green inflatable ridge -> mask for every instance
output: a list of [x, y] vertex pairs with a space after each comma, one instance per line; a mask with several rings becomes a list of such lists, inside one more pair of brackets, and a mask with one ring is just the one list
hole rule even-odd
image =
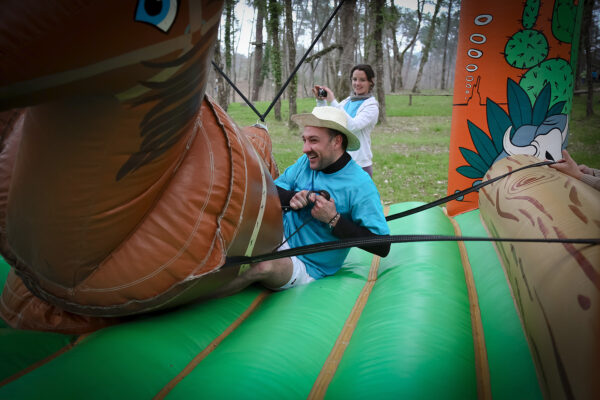
[[[348, 344], [325, 394], [326, 398], [375, 398], [379, 399], [418, 398], [468, 399], [477, 397], [474, 351], [468, 297], [458, 244], [451, 242], [395, 243], [388, 257], [381, 259], [377, 278]], [[307, 397], [367, 282], [373, 255], [356, 248], [351, 250], [342, 269], [335, 275], [292, 290], [272, 293], [233, 331], [167, 394], [167, 398], [272, 399]], [[150, 398], [156, 395], [196, 357], [244, 313], [262, 291], [260, 287], [251, 287], [237, 295], [142, 317], [130, 322], [100, 330], [85, 337], [72, 348], [0, 388], [0, 399], [67, 398], [103, 399], [108, 398]], [[495, 398], [540, 398], [532, 362], [503, 274], [491, 244], [467, 244], [478, 289], [490, 366], [492, 391]], [[75, 340], [75, 336], [15, 330], [4, 326], [0, 331], [0, 371], [3, 379], [39, 362]], [[393, 234], [432, 234], [455, 235], [451, 222], [438, 207], [389, 223]], [[476, 211], [456, 217], [465, 235], [485, 235]], [[390, 214], [414, 207], [423, 203], [403, 203], [391, 207]], [[0, 279], [5, 280], [8, 266], [0, 264]], [[18, 367], [11, 365], [20, 357], [23, 361]]]
[[[389, 255], [381, 261], [378, 278], [337, 372], [326, 394], [326, 398], [375, 398], [379, 399], [420, 398], [468, 399], [477, 397], [473, 344], [467, 291], [458, 246], [452, 242], [394, 244]], [[453, 227], [441, 209], [437, 207], [427, 211], [389, 222], [392, 234], [431, 234], [454, 235]], [[415, 207], [423, 203], [405, 203], [391, 207], [390, 214]]]

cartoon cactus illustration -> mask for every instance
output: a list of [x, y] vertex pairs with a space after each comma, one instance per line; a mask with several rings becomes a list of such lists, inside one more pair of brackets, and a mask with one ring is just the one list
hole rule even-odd
[[540, 0], [528, 0], [525, 5], [522, 16], [522, 24], [525, 29], [531, 29], [535, 25], [537, 18], [539, 12]]
[[577, 18], [577, 5], [574, 4], [573, 0], [555, 0], [552, 21], [552, 31], [554, 36], [559, 40], [566, 43], [571, 43], [572, 41]]
[[[572, 63], [564, 59], [559, 58], [547, 59], [550, 50], [548, 40], [543, 32], [533, 29], [538, 19], [540, 4], [540, 0], [527, 0], [524, 5], [522, 16], [522, 25], [524, 29], [513, 34], [507, 42], [504, 51], [506, 62], [513, 67], [525, 70], [519, 83], [529, 97], [532, 103], [536, 100], [536, 96], [546, 85], [551, 84], [554, 102], [564, 99], [565, 103], [564, 113], [570, 113], [572, 102], [572, 93], [574, 81]], [[571, 0], [555, 0], [552, 18], [552, 35], [561, 42], [571, 43], [574, 35], [574, 27], [577, 23], [578, 15], [578, 6]]]
[[525, 73], [520, 81], [520, 85], [528, 95], [531, 102], [535, 101], [535, 96], [540, 93], [542, 88], [549, 84], [552, 88], [552, 102], [557, 102], [560, 100], [565, 100], [565, 113], [569, 114], [572, 104], [572, 98], [571, 94], [573, 90], [574, 80], [572, 69], [570, 64], [564, 59], [557, 58], [544, 61], [540, 64], [532, 68]]
[[511, 66], [522, 69], [530, 68], [537, 65], [547, 57], [549, 48], [547, 40], [543, 33], [532, 29], [526, 29], [516, 33], [510, 38], [505, 47], [505, 59]]
[[457, 168], [457, 172], [468, 178], [475, 179], [481, 179], [494, 162], [511, 154], [529, 154], [544, 158], [553, 158], [560, 157], [560, 150], [566, 140], [567, 116], [561, 113], [566, 101], [553, 102], [552, 87], [548, 82], [537, 94], [532, 101], [528, 95], [522, 87], [512, 80], [508, 78], [507, 87], [508, 113], [488, 97], [486, 107], [489, 135], [471, 121], [467, 121], [469, 132], [476, 151], [462, 147], [458, 148], [468, 164]]

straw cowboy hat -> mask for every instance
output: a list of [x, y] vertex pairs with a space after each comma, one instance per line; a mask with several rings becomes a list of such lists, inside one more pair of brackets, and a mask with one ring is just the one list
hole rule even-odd
[[323, 106], [319, 107], [315, 107], [311, 113], [297, 114], [291, 117], [292, 121], [303, 127], [308, 126], [321, 127], [333, 129], [342, 133], [347, 137], [348, 141], [347, 150], [352, 151], [356, 150], [360, 148], [360, 142], [356, 135], [347, 128], [347, 118], [346, 114], [343, 110], [330, 106]]

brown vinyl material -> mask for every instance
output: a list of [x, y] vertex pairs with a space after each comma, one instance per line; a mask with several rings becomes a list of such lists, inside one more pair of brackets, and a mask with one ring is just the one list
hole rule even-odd
[[[281, 208], [272, 176], [277, 176], [268, 133], [259, 127], [245, 128], [244, 134], [221, 108], [203, 95], [222, 5], [213, 1], [179, 1], [174, 23], [166, 33], [149, 24], [133, 21], [136, 1], [95, 2], [85, 5], [73, 0], [35, 8], [52, 15], [67, 26], [86, 25], [85, 33], [64, 39], [66, 45], [82, 50], [47, 54], [48, 41], [61, 35], [16, 4], [2, 19], [18, 28], [24, 23], [18, 18], [30, 18], [29, 24], [40, 24], [37, 37], [24, 37], [22, 50], [0, 38], [0, 52], [12, 53], [16, 59], [0, 67], [0, 108], [26, 107], [21, 111], [6, 111], [0, 115], [5, 144], [0, 155], [0, 213], [2, 254], [13, 267], [0, 301], [0, 315], [14, 327], [82, 333], [115, 322], [115, 318], [167, 307], [206, 297], [236, 276], [239, 268], [220, 269], [227, 255], [251, 255], [270, 251], [282, 238]], [[16, 63], [22, 52], [38, 50], [42, 59], [37, 69], [29, 65], [19, 70]], [[109, 12], [113, 15], [109, 29], [101, 18]]]
[[[506, 272], [538, 372], [538, 380], [546, 398], [597, 398], [600, 372], [600, 246], [575, 244], [499, 242], [495, 245]], [[478, 200], [483, 221], [491, 236], [517, 238], [600, 238], [600, 192], [580, 181], [548, 167], [544, 166], [519, 171], [482, 189]], [[519, 155], [507, 157], [495, 163], [486, 175], [486, 180], [540, 160], [531, 156]]]

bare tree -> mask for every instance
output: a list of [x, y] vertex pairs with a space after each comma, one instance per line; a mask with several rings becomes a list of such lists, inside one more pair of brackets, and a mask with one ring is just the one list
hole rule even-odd
[[251, 101], [258, 101], [260, 90], [264, 83], [263, 62], [263, 48], [265, 44], [263, 40], [263, 24], [265, 16], [265, 0], [254, 0], [254, 5], [257, 11], [256, 22], [256, 29], [254, 47], [255, 45], [254, 60], [254, 69], [252, 83], [252, 88]]
[[400, 14], [393, 2], [392, 3], [392, 19], [394, 22], [392, 32], [394, 51], [394, 61], [395, 59], [394, 73], [397, 80], [397, 87], [402, 88], [404, 87], [402, 75], [403, 68], [405, 61], [405, 56], [407, 51], [414, 48], [421, 26], [425, 0], [418, 0], [417, 3], [416, 15], [417, 17], [416, 26], [413, 32], [413, 34], [409, 41], [402, 51], [399, 50], [399, 45], [397, 39], [397, 25], [400, 20]]
[[374, 4], [367, 0], [363, 0], [365, 13], [364, 17], [363, 40], [364, 53], [363, 57], [366, 63], [372, 64], [374, 55], [373, 49], [373, 22], [374, 18], [373, 11], [375, 9]]
[[[285, 18], [286, 32], [288, 55], [288, 63], [290, 74], [295, 67], [296, 61], [296, 54], [293, 25], [292, 10], [292, 0], [285, 0]], [[297, 77], [295, 74], [292, 78], [288, 87], [289, 103], [289, 109], [288, 126], [291, 128], [297, 128], [297, 124], [291, 120], [291, 116], [297, 113], [297, 107], [296, 103], [297, 93]]]
[[355, 25], [354, 18], [356, 6], [356, 0], [345, 0], [345, 1], [340, 10], [341, 29], [340, 30], [342, 50], [339, 64], [340, 80], [338, 87], [336, 87], [336, 93], [343, 98], [350, 92], [350, 84], [349, 73], [354, 64], [354, 53], [356, 45], [354, 30]]
[[[323, 49], [319, 52], [321, 59], [321, 66], [323, 73], [323, 79], [329, 87], [335, 88], [339, 85], [338, 69], [337, 65], [341, 54], [342, 46], [336, 41], [336, 35], [339, 25], [338, 20], [336, 17], [324, 32], [321, 38]], [[323, 27], [326, 21], [333, 11], [328, 2], [319, 2], [319, 8], [314, 10], [320, 15], [317, 16], [318, 20], [319, 28]]]
[[[310, 68], [310, 84], [325, 84], [330, 87], [335, 91], [339, 83], [337, 78], [338, 72], [340, 55], [342, 51], [342, 45], [336, 42], [335, 38], [336, 28], [338, 24], [329, 25], [320, 38], [322, 49], [314, 53], [305, 59], [305, 62], [309, 64]], [[317, 35], [316, 31], [321, 29], [324, 25], [332, 11], [328, 3], [316, 1], [313, 4], [313, 15], [311, 20], [312, 32], [313, 37]], [[321, 73], [320, 78], [316, 73], [318, 66]]]
[[[306, 61], [310, 66], [310, 73], [309, 80], [312, 86], [315, 82], [315, 71], [319, 63], [319, 59], [314, 59], [309, 61], [307, 57]], [[317, 33], [317, 16], [315, 11], [310, 14], [310, 28], [311, 38], [315, 37]], [[313, 10], [316, 9], [316, 5], [318, 4], [318, 0], [313, 0]]]
[[386, 33], [389, 33], [389, 35], [384, 34], [385, 56], [385, 61], [387, 64], [387, 73], [389, 78], [390, 84], [390, 92], [392, 93], [396, 91], [396, 78], [394, 72], [394, 68], [395, 64], [394, 60], [393, 47], [390, 31], [386, 29]]
[[[233, 40], [233, 33], [234, 31], [233, 26], [235, 21], [234, 10], [237, 0], [225, 0], [225, 30], [223, 34], [224, 42], [225, 73], [230, 77], [232, 76]], [[225, 87], [225, 95], [227, 99], [227, 105], [223, 107], [227, 109], [231, 92], [231, 86], [227, 85]]]
[[392, 93], [396, 91], [397, 74], [396, 73], [396, 60], [399, 55], [399, 51], [397, 39], [397, 31], [396, 27], [398, 23], [399, 17], [399, 13], [397, 8], [394, 3], [394, 0], [390, 0], [390, 7], [387, 22], [388, 20], [388, 24], [389, 33], [392, 44], [390, 45], [388, 40], [385, 41], [388, 42], [388, 52], [389, 62], [388, 64], [389, 70], [391, 91]]
[[422, 77], [423, 73], [423, 68], [427, 62], [432, 45], [435, 31], [435, 26], [437, 21], [437, 17], [441, 4], [443, 0], [436, 0], [436, 2], [433, 16], [432, 17], [427, 38], [425, 42], [419, 67], [416, 80], [412, 90], [415, 94], [418, 90], [418, 86]]
[[594, 6], [594, 0], [586, 0], [584, 5], [582, 29], [583, 39], [586, 58], [586, 75], [587, 87], [586, 112], [587, 117], [594, 115], [593, 106], [593, 89], [592, 62], [593, 56], [592, 51], [591, 40], [593, 28], [592, 17]]
[[385, 0], [374, 0], [372, 14], [374, 16], [373, 33], [375, 56], [375, 73], [377, 78], [376, 80], [377, 98], [379, 102], [379, 114], [378, 123], [385, 122], [385, 93], [383, 85], [384, 79], [383, 56], [383, 36], [384, 20], [383, 16], [385, 5]]
[[444, 34], [443, 54], [441, 84], [441, 89], [444, 90], [446, 89], [446, 66], [447, 62], [448, 44], [448, 38], [450, 33], [450, 29], [452, 16], [452, 10], [453, 0], [449, 0], [448, 11], [445, 35]]
[[[337, 16], [324, 32], [311, 55], [298, 71], [295, 94], [292, 87], [286, 89], [280, 101], [291, 100], [291, 113], [294, 113], [294, 96], [298, 107], [298, 96], [310, 96], [312, 84], [328, 84], [340, 98], [350, 92], [349, 70], [357, 63], [370, 63], [377, 73], [377, 78], [387, 91], [397, 92], [407, 86], [411, 90], [418, 72], [422, 54], [427, 56], [418, 84], [424, 88], [443, 86], [446, 90], [451, 84], [453, 49], [456, 45], [457, 16], [458, 0], [441, 0], [432, 41], [428, 48], [429, 54], [422, 53], [415, 45], [420, 40], [424, 46], [431, 27], [433, 8], [429, 16], [423, 13], [424, 4], [437, 5], [431, 0], [415, 0], [416, 9], [400, 7], [398, 1], [384, 0], [384, 8], [378, 8], [382, 3], [369, 0], [345, 0]], [[236, 0], [226, 0], [220, 33], [220, 57], [222, 68], [234, 81], [236, 76], [245, 76], [249, 83], [249, 98], [253, 101], [268, 99], [281, 88], [281, 84], [296, 65], [292, 61], [305, 51], [306, 40], [298, 40], [307, 37], [314, 38], [332, 12], [334, 3], [327, 0], [302, 1], [244, 0], [255, 8], [253, 38], [248, 46], [249, 60], [240, 54], [233, 58], [239, 34], [238, 23], [230, 12]], [[378, 28], [376, 19], [381, 18], [383, 9], [382, 37], [378, 39], [374, 33]], [[217, 98], [217, 80], [213, 78], [209, 84]], [[277, 11], [278, 21], [273, 18], [274, 5], [279, 6]], [[383, 94], [377, 94], [377, 86], [374, 91], [380, 101], [384, 101]], [[293, 11], [291, 28], [289, 18], [289, 8]], [[413, 50], [415, 55], [411, 63], [409, 56]], [[274, 113], [281, 114], [279, 103]], [[383, 62], [383, 70], [377, 65]], [[231, 71], [229, 65], [237, 69]], [[445, 21], [440, 28], [440, 21]], [[405, 76], [408, 69], [410, 76]]]
[[[282, 85], [282, 75], [281, 50], [279, 36], [279, 25], [281, 13], [281, 6], [274, 0], [268, 0], [268, 9], [269, 17], [267, 26], [268, 28], [269, 38], [271, 42], [271, 59], [272, 73], [275, 85], [275, 90], [278, 91]], [[277, 121], [282, 121], [281, 112], [281, 101], [278, 99], [274, 106], [274, 114]]]
[[[216, 77], [217, 101], [221, 107], [226, 110], [228, 109], [229, 101], [228, 93], [227, 89], [230, 88], [221, 74], [217, 72]], [[223, 66], [221, 52], [220, 39], [218, 38], [215, 44], [214, 59], [215, 64], [219, 67], [219, 69], [223, 70]]]

